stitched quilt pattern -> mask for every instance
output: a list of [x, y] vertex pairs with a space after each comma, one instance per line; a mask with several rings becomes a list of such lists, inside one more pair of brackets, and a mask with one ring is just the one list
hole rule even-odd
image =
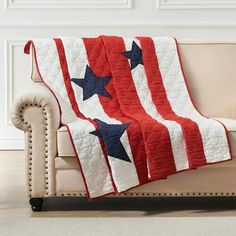
[[61, 110], [61, 123], [67, 127], [81, 170], [89, 198], [97, 198], [107, 194], [124, 192], [134, 187], [160, 179], [164, 179], [171, 175], [184, 170], [193, 169], [209, 164], [231, 159], [230, 151], [226, 131], [223, 125], [217, 121], [207, 118], [200, 114], [194, 106], [189, 93], [182, 70], [175, 39], [167, 37], [143, 37], [129, 38], [113, 36], [100, 36], [96, 38], [72, 38], [64, 37], [52, 39], [38, 39], [28, 42], [25, 48], [26, 53], [32, 47], [34, 52], [35, 60], [40, 77], [53, 93], [57, 99]]

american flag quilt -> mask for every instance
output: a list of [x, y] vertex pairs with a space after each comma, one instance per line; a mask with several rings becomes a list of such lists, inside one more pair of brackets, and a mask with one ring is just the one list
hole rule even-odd
[[223, 125], [217, 121], [204, 117], [194, 106], [187, 87], [181, 65], [176, 40], [169, 37], [141, 37], [129, 38], [114, 36], [100, 36], [96, 38], [73, 38], [63, 37], [51, 39], [38, 39], [27, 42], [25, 52], [31, 46], [34, 51], [35, 60], [40, 77], [53, 93], [57, 99], [61, 110], [61, 123], [67, 127], [69, 132], [82, 173], [89, 198], [95, 198], [114, 193], [120, 193], [154, 180], [163, 179], [170, 175], [186, 170], [193, 169], [212, 163], [230, 160], [231, 156], [226, 131]]

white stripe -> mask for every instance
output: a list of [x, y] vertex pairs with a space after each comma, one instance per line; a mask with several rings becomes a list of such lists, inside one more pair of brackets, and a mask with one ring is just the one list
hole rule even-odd
[[[132, 76], [139, 99], [141, 103], [147, 114], [151, 116], [155, 120], [163, 125], [168, 129], [171, 141], [172, 149], [175, 163], [177, 171], [189, 168], [188, 160], [186, 152], [186, 148], [181, 126], [177, 122], [163, 119], [163, 117], [158, 112], [152, 99], [150, 91], [147, 83], [147, 79], [143, 65], [139, 65], [131, 70]], [[124, 38], [125, 47], [127, 51], [131, 51], [133, 41], [135, 41], [139, 46], [141, 48], [138, 40], [130, 38]]]
[[[50, 39], [51, 40], [38, 40], [34, 41], [39, 69], [44, 80], [54, 92], [60, 104], [62, 111], [62, 119], [63, 123], [68, 123], [76, 148], [76, 152], [79, 154], [79, 158], [91, 197], [96, 197], [108, 193], [113, 192], [113, 187], [107, 166], [99, 141], [98, 137], [88, 134], [96, 128], [89, 122], [76, 117], [70, 103], [65, 86], [58, 55], [57, 49], [54, 40]], [[87, 155], [90, 151], [91, 155]], [[97, 168], [98, 164], [100, 168]]]
[[[126, 130], [122, 136], [121, 141], [129, 157], [132, 162], [131, 163], [112, 157], [108, 156], [108, 160], [111, 167], [113, 178], [117, 188], [118, 192], [124, 191], [139, 184], [139, 180], [134, 162], [130, 145]], [[62, 38], [65, 50], [69, 71], [71, 78], [76, 78], [80, 79], [84, 78], [86, 67], [89, 63], [88, 61], [86, 49], [83, 40], [80, 38], [76, 39], [72, 38]], [[98, 95], [94, 95], [90, 98], [84, 101], [83, 100], [83, 89], [72, 82], [72, 86], [75, 93], [75, 96], [81, 112], [87, 117], [99, 119], [109, 124], [122, 124], [119, 120], [108, 116], [104, 110], [100, 102]], [[120, 174], [124, 172], [126, 174]]]
[[102, 152], [100, 142], [96, 136], [92, 137], [93, 135], [88, 134], [88, 132], [94, 131], [94, 127], [87, 122], [77, 120], [68, 124], [75, 147], [78, 154], [83, 171], [85, 178], [86, 176], [86, 181], [88, 185], [89, 192], [91, 197], [97, 197], [109, 193], [114, 192], [110, 174]]
[[167, 95], [169, 101], [173, 110], [177, 115], [190, 118], [198, 124], [202, 138], [205, 155], [208, 163], [210, 163], [230, 159], [230, 154], [226, 134], [223, 126], [219, 122], [212, 120], [206, 118], [200, 115], [199, 113], [194, 107], [190, 99], [184, 79], [179, 60], [176, 46], [174, 38], [161, 37], [153, 38], [155, 46], [156, 53], [158, 60], [160, 70]]
[[[61, 73], [61, 69], [57, 50], [54, 39], [38, 39], [33, 41], [36, 49], [37, 60], [40, 72], [43, 79], [50, 88], [52, 89], [58, 100], [62, 111], [62, 122], [65, 123], [73, 122], [77, 118], [73, 110], [69, 104], [70, 103], [64, 83], [63, 76]], [[59, 76], [58, 78], [57, 80], [57, 76]]]

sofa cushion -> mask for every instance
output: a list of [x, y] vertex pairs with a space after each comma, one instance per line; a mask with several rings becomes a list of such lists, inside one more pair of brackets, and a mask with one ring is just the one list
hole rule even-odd
[[62, 126], [61, 128], [57, 130], [57, 140], [58, 156], [68, 157], [73, 156], [75, 156], [75, 152], [73, 147], [72, 144], [68, 131], [66, 126]]
[[[57, 142], [58, 152], [58, 156], [63, 157], [68, 157], [75, 156], [75, 152], [73, 148], [69, 134], [67, 128], [64, 126], [62, 126], [57, 132]], [[236, 156], [236, 120], [232, 119], [222, 118], [212, 118], [218, 120], [223, 123], [226, 127], [228, 131], [228, 134], [231, 147], [231, 151], [233, 156]]]
[[58, 169], [80, 169], [80, 167], [78, 163], [77, 157], [73, 156], [69, 156], [71, 157], [56, 157], [55, 160], [55, 168]]

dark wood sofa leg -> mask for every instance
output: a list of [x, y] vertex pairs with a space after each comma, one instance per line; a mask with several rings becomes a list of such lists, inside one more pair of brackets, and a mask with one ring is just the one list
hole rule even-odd
[[36, 212], [41, 211], [43, 203], [43, 198], [31, 198], [29, 201], [29, 202], [31, 206], [32, 211]]

